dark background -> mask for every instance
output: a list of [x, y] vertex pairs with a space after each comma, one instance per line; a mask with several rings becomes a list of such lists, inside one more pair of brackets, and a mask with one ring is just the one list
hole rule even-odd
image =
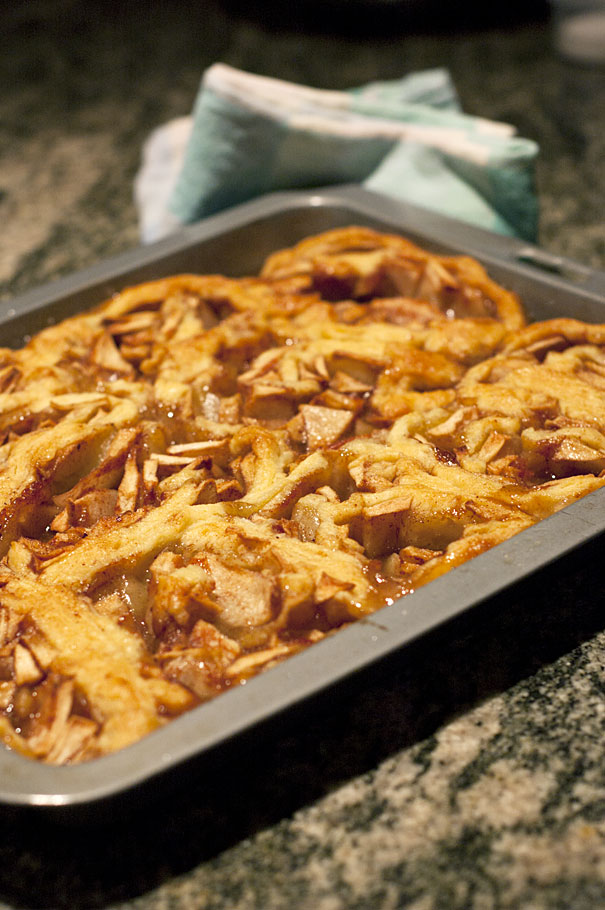
[[549, 249], [600, 267], [605, 261], [605, 239], [601, 220], [604, 199], [601, 169], [605, 131], [604, 73], [562, 62], [553, 51], [550, 10], [545, 1], [472, 4], [416, 0], [360, 3], [351, 0], [294, 3], [199, 0], [124, 2], [70, 0], [34, 0], [4, 4], [0, 13], [3, 37], [0, 73], [0, 217], [11, 232], [3, 263], [0, 253], [0, 295], [7, 296], [138, 243], [132, 188], [144, 141], [153, 127], [191, 110], [204, 68], [219, 60], [247, 70], [325, 88], [347, 88], [375, 79], [397, 78], [415, 70], [442, 66], [450, 70], [465, 112], [513, 123], [521, 135], [537, 140], [541, 149], [537, 172], [541, 206], [540, 243]]

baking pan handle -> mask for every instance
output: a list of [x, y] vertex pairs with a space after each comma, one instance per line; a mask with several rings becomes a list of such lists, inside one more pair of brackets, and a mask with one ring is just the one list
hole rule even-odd
[[373, 199], [373, 211], [379, 210], [387, 218], [393, 215], [397, 220], [403, 219], [410, 227], [448, 246], [454, 246], [489, 265], [506, 266], [552, 281], [558, 285], [566, 283], [587, 294], [605, 296], [605, 271], [592, 268], [513, 237], [491, 232], [477, 226], [457, 220], [394, 198], [353, 185], [345, 185], [318, 192], [318, 201], [331, 195], [339, 199], [351, 202], [362, 209]]
[[605, 276], [589, 267], [531, 245], [526, 245], [517, 249], [514, 259], [518, 262], [558, 276], [566, 280], [585, 285], [593, 279], [599, 280], [599, 286], [595, 285], [594, 290], [604, 289], [605, 281]]

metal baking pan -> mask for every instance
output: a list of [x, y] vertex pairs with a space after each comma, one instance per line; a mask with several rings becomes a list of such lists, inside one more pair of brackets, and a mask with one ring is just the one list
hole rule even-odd
[[[405, 647], [601, 534], [605, 529], [605, 492], [603, 488], [367, 618], [350, 626], [261, 675], [178, 718], [142, 740], [117, 753], [73, 767], [55, 767], [36, 763], [0, 747], [0, 803], [20, 809], [36, 807], [52, 817], [62, 810], [91, 810], [155, 785], [160, 777], [179, 772], [191, 759], [202, 760], [220, 746]], [[605, 274], [548, 254], [517, 240], [495, 235], [355, 187], [345, 187], [323, 191], [274, 194], [213, 217], [153, 246], [133, 251], [0, 305], [3, 345], [20, 345], [23, 339], [47, 325], [105, 299], [123, 286], [178, 272], [218, 272], [233, 276], [256, 273], [267, 254], [311, 234], [356, 223], [388, 231], [399, 231], [426, 248], [445, 253], [467, 253], [481, 260], [495, 280], [520, 294], [530, 318], [543, 319], [565, 314], [593, 322], [605, 321]]]

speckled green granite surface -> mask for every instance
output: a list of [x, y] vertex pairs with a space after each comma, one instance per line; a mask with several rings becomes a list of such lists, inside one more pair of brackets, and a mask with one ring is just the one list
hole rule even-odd
[[[603, 610], [603, 561], [598, 543], [479, 611], [313, 704], [258, 731], [218, 755], [184, 770], [170, 787], [156, 786], [134, 807], [117, 804], [104, 813], [67, 821], [0, 810], [0, 908], [109, 907], [134, 910], [350, 910], [491, 910], [508, 908], [593, 910], [605, 906], [605, 642]], [[463, 31], [420, 28], [403, 16], [381, 31], [367, 15], [357, 30], [343, 25], [303, 32], [272, 21], [270, 6], [254, 18], [215, 2], [116, 4], [42, 0], [3, 7], [6, 43], [0, 58], [0, 294], [5, 297], [133, 246], [138, 242], [132, 187], [143, 139], [155, 125], [190, 110], [202, 70], [214, 60], [314, 85], [338, 88], [431, 66], [449, 67], [467, 111], [514, 123], [542, 146], [538, 174], [542, 246], [597, 267], [605, 268], [605, 73], [571, 67], [553, 56], [546, 22], [494, 25]]]

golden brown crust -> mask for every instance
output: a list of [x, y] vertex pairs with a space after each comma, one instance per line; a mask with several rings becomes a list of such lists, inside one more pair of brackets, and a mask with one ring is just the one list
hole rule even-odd
[[268, 258], [261, 273], [265, 277], [282, 279], [295, 276], [311, 275], [315, 286], [331, 295], [362, 297], [386, 296], [389, 291], [435, 304], [444, 312], [451, 312], [458, 316], [494, 316], [509, 330], [519, 329], [524, 323], [523, 310], [517, 297], [492, 281], [479, 263], [468, 256], [440, 256], [429, 253], [402, 237], [353, 226], [334, 230], [304, 240], [291, 249], [278, 252]]
[[353, 226], [314, 237], [269, 257], [259, 278], [177, 275], [127, 289], [94, 310], [42, 331], [20, 351], [0, 351], [0, 737], [31, 758], [58, 764], [87, 760], [123, 747], [179, 714], [258, 673], [507, 538], [603, 484], [605, 465], [605, 328], [564, 318], [527, 326], [517, 297], [499, 286], [469, 257], [437, 257], [398, 237]]

